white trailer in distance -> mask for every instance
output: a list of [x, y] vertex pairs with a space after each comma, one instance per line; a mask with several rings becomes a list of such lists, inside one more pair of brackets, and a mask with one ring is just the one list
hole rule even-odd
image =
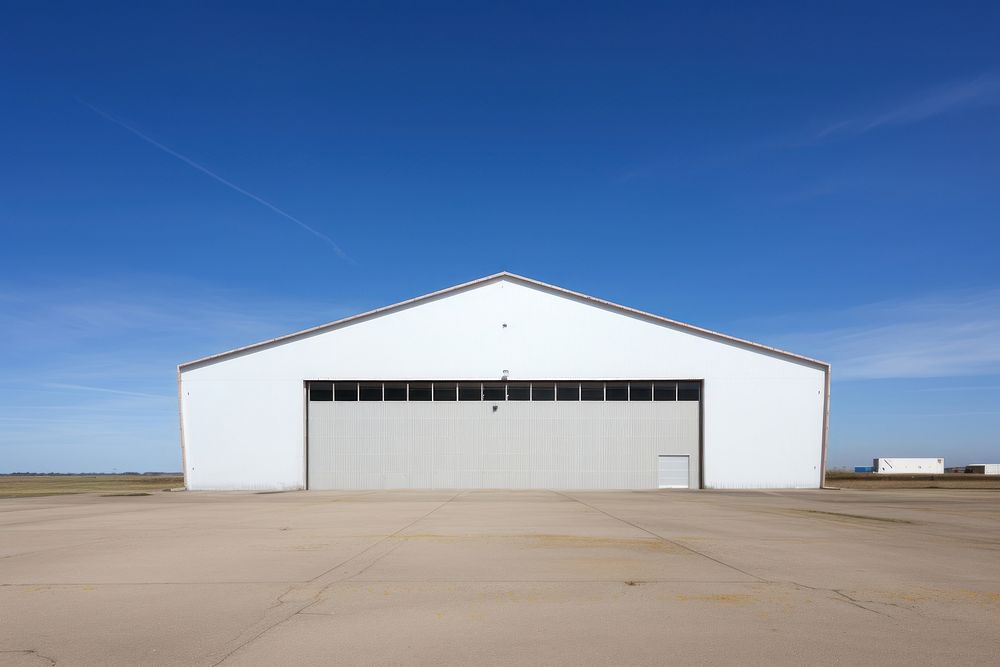
[[944, 474], [944, 458], [875, 458], [873, 462], [873, 472], [877, 474]]

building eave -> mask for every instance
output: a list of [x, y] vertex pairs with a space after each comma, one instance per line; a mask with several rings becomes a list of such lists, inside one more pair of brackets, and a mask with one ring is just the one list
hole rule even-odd
[[182, 363], [178, 365], [178, 372], [245, 354], [254, 351], [337, 328], [359, 321], [382, 315], [426, 301], [495, 281], [505, 279], [544, 289], [560, 295], [567, 296], [602, 307], [725, 342], [742, 346], [815, 366], [828, 372], [830, 367], [829, 363], [794, 353], [650, 313], [523, 276], [504, 271], [396, 303], [302, 330]]

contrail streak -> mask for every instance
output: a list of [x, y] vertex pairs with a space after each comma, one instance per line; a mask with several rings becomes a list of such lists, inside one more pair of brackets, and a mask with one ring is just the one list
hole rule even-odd
[[137, 397], [154, 398], [173, 398], [169, 395], [162, 395], [112, 389], [91, 386], [62, 383], [45, 383], [44, 386], [52, 388], [107, 393]]
[[184, 155], [157, 141], [112, 115], [77, 97], [79, 102], [104, 118], [127, 130], [141, 139], [237, 192], [255, 201], [297, 225], [330, 245], [341, 258], [349, 261], [353, 261], [339, 245], [326, 235], [259, 196], [233, 183]]

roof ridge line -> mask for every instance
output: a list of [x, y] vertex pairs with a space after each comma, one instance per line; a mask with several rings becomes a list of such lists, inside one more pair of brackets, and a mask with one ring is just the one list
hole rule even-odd
[[181, 363], [177, 367], [179, 372], [187, 368], [245, 353], [255, 349], [341, 326], [357, 320], [387, 313], [400, 308], [499, 279], [508, 278], [621, 311], [699, 333], [711, 337], [765, 351], [830, 369], [830, 363], [802, 355], [665, 317], [565, 288], [504, 270], [479, 278], [388, 305], [291, 333]]

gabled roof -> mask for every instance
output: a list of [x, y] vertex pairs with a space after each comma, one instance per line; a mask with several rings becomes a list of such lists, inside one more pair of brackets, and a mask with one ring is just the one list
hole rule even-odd
[[499, 280], [504, 279], [539, 288], [623, 313], [688, 331], [724, 342], [732, 343], [817, 366], [829, 370], [829, 363], [735, 337], [649, 313], [529, 278], [504, 271], [407, 300], [289, 334], [179, 364], [179, 371], [195, 366], [217, 361], [251, 352], [255, 350], [305, 337], [358, 321], [385, 314], [445, 295]]

